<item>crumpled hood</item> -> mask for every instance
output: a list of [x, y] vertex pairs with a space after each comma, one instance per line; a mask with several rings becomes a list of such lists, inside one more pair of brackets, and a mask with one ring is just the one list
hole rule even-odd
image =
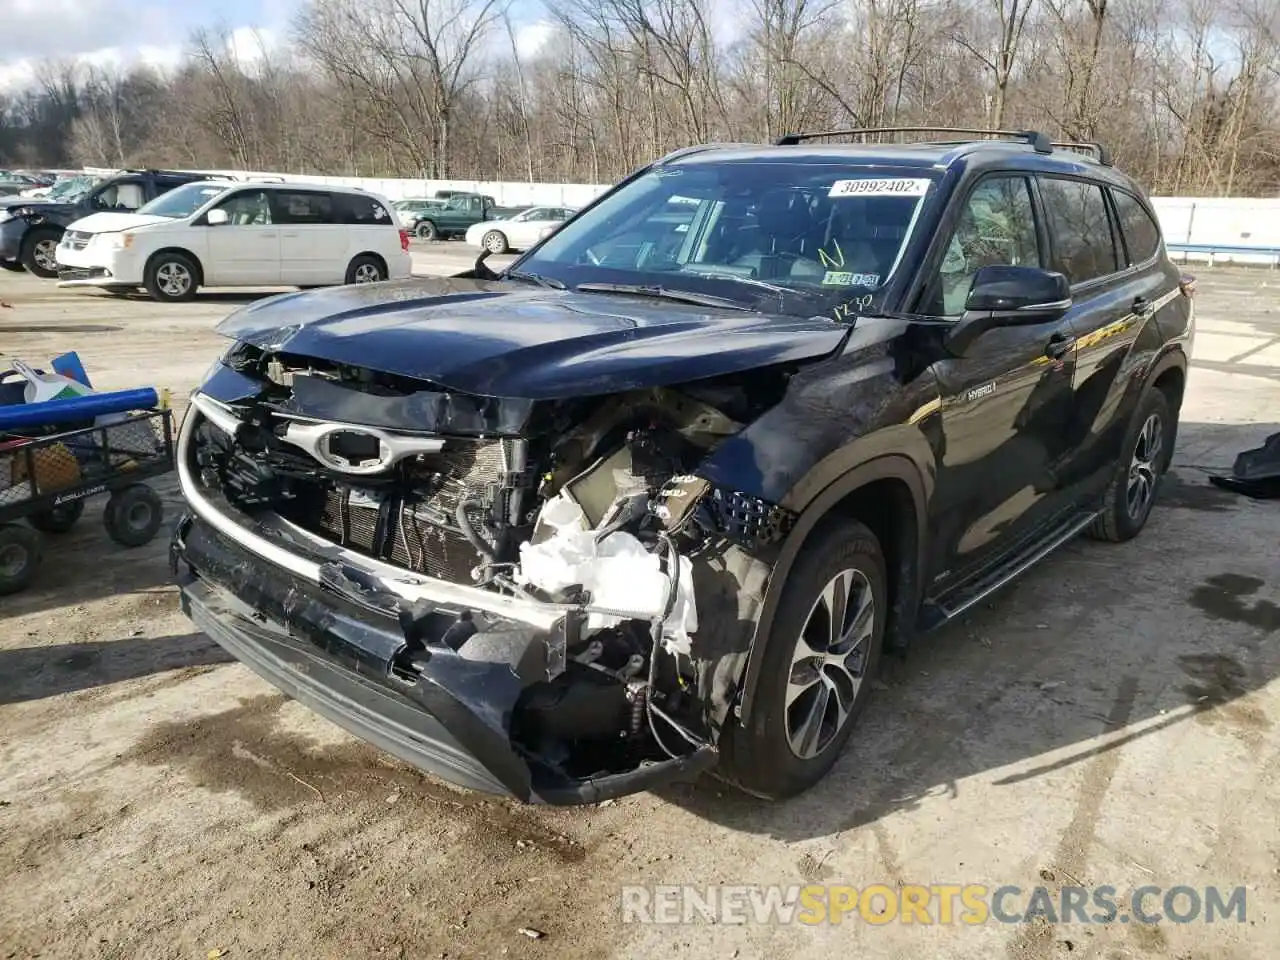
[[621, 295], [550, 290], [512, 282], [486, 282], [457, 277], [340, 287], [307, 293], [284, 294], [255, 302], [224, 320], [217, 332], [267, 349], [431, 381], [447, 388], [476, 395], [537, 400], [596, 395], [736, 373], [779, 363], [821, 359], [839, 347], [850, 328], [827, 320], [765, 315]]

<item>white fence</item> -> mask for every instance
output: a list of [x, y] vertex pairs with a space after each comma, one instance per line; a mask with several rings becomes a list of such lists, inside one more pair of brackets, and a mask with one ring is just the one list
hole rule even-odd
[[[1280, 199], [1155, 197], [1153, 203], [1167, 241], [1171, 244], [1216, 245], [1226, 247], [1280, 247]], [[465, 190], [493, 196], [500, 206], [556, 205], [581, 208], [607, 189], [610, 185], [342, 177], [315, 176], [227, 170], [215, 172], [241, 177], [283, 177], [293, 182], [357, 187], [381, 194], [391, 200], [432, 196], [438, 189]], [[1214, 260], [1273, 263], [1274, 257], [1219, 253]], [[1192, 253], [1191, 258], [1205, 259], [1205, 255]]]
[[607, 189], [609, 185], [402, 179], [319, 176], [224, 170], [206, 172], [223, 174], [239, 177], [282, 177], [291, 182], [324, 185], [356, 187], [383, 195], [391, 200], [430, 197], [438, 190], [461, 190], [492, 196], [500, 206], [519, 206], [550, 205], [574, 207], [584, 206]]

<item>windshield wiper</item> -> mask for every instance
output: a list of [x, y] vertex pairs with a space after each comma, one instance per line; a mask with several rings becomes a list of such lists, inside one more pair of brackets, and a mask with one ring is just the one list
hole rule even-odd
[[566, 285], [561, 281], [538, 274], [524, 271], [507, 271], [500, 276], [505, 279], [512, 279], [523, 280], [534, 283], [541, 287], [559, 290], [566, 290]]
[[657, 285], [643, 285], [600, 283], [580, 283], [575, 289], [579, 291], [588, 292], [616, 293], [671, 300], [705, 306], [726, 308], [750, 313], [749, 308], [728, 299], [689, 291], [673, 290]]
[[758, 279], [730, 274], [724, 274], [712, 272], [705, 273], [694, 273], [690, 274], [706, 279], [723, 280], [745, 284], [760, 288], [781, 296], [797, 291], [782, 286]]

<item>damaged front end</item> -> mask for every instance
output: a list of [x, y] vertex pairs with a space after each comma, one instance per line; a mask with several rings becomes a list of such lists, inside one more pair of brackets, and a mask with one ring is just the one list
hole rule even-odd
[[699, 773], [716, 764], [718, 739], [736, 697], [772, 555], [791, 519], [779, 508], [716, 486], [697, 474], [710, 452], [778, 398], [788, 371], [753, 371], [750, 392], [741, 376], [576, 400], [508, 400], [467, 395], [422, 381], [241, 344], [232, 350], [192, 401], [179, 441], [179, 474], [191, 511], [174, 533], [173, 562], [182, 575], [184, 608], [196, 624], [252, 668], [313, 709], [410, 763], [469, 788], [550, 804], [593, 802]]

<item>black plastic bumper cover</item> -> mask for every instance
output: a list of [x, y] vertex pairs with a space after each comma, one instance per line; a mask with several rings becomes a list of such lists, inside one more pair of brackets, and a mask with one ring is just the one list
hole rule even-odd
[[645, 764], [634, 770], [577, 781], [527, 761], [512, 746], [505, 727], [521, 685], [508, 665], [468, 661], [447, 648], [427, 646], [432, 655], [416, 685], [390, 678], [387, 664], [406, 641], [395, 610], [365, 610], [262, 561], [190, 516], [177, 525], [171, 550], [175, 567], [184, 567], [180, 575], [182, 608], [195, 625], [266, 680], [344, 729], [426, 772], [463, 787], [535, 803], [564, 804], [590, 803], [643, 790], [674, 780], [690, 778], [714, 765], [719, 754], [709, 746], [677, 759]]

